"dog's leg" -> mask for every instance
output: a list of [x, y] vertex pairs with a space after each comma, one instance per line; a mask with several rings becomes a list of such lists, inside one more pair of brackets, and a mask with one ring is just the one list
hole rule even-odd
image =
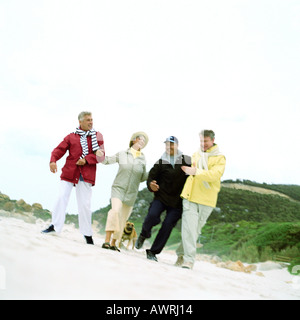
[[136, 239], [133, 239], [132, 241], [133, 243], [132, 250], [134, 250], [136, 242]]

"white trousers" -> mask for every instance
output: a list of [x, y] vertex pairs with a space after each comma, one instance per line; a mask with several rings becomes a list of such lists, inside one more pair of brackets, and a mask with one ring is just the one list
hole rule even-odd
[[194, 203], [184, 199], [183, 202], [182, 230], [182, 242], [177, 251], [177, 256], [184, 256], [184, 261], [194, 264], [196, 256], [197, 244], [198, 237], [201, 233], [202, 229], [205, 225], [213, 210], [213, 207], [203, 205]]
[[[79, 228], [81, 233], [85, 236], [92, 236], [92, 226], [91, 228], [92, 220], [91, 202], [92, 194], [92, 185], [83, 181], [79, 181], [79, 182], [76, 186], [76, 193], [78, 209]], [[52, 213], [52, 223], [56, 232], [61, 233], [65, 220], [67, 207], [74, 184], [63, 180], [61, 182], [59, 196]]]

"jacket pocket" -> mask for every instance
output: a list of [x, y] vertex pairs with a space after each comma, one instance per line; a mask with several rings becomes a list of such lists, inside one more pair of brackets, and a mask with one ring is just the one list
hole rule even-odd
[[63, 167], [62, 172], [62, 177], [67, 179], [73, 181], [75, 176], [76, 170], [76, 165], [75, 167], [68, 163]]
[[82, 168], [82, 174], [84, 179], [89, 181], [93, 182], [95, 181], [96, 173], [96, 165], [87, 165]]

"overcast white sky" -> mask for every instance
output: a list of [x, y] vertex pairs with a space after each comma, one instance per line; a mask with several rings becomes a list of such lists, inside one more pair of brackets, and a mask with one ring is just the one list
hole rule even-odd
[[[15, 199], [22, 198], [29, 203], [39, 202], [50, 211], [57, 195], [61, 174], [51, 175], [48, 166], [51, 152], [66, 135], [76, 130], [78, 113], [85, 109], [93, 111], [94, 127], [104, 135], [107, 156], [127, 148], [131, 133], [140, 130], [146, 131], [151, 139], [145, 151], [149, 169], [164, 151], [164, 139], [170, 135], [176, 135], [180, 142], [180, 150], [189, 155], [198, 149], [198, 133], [202, 128], [215, 129], [217, 142], [227, 158], [227, 168], [223, 179], [246, 179], [269, 183], [300, 184], [299, 158], [300, 78], [300, 0], [278, 0], [101, 0], [0, 0], [0, 90], [1, 124], [0, 191]], [[117, 165], [108, 167], [99, 164], [93, 196], [93, 211], [109, 203], [111, 186], [118, 168]], [[74, 191], [68, 211], [77, 213]], [[63, 158], [59, 163], [59, 169], [65, 164]]]

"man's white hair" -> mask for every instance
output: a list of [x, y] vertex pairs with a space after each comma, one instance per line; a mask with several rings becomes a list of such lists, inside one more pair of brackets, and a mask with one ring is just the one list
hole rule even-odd
[[78, 115], [78, 120], [81, 121], [83, 120], [85, 116], [93, 114], [92, 113], [88, 111], [84, 111], [82, 112]]

